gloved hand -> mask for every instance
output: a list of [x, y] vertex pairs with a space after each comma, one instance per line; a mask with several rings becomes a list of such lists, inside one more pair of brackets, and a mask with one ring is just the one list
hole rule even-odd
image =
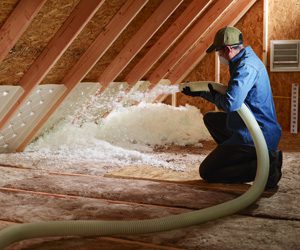
[[215, 97], [218, 92], [214, 90], [212, 84], [208, 84], [208, 87], [213, 99], [215, 99]]
[[204, 91], [191, 91], [189, 86], [185, 86], [182, 91], [182, 93], [184, 93], [186, 95], [194, 97], [199, 96], [201, 96]]

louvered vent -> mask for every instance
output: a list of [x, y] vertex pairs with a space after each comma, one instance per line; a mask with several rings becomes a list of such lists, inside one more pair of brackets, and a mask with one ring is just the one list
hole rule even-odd
[[299, 56], [300, 40], [272, 40], [271, 43], [271, 66], [270, 70], [273, 71], [300, 71], [300, 63]]

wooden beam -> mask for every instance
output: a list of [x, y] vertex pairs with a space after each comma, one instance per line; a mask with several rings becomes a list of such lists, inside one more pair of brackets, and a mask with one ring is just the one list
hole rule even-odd
[[129, 0], [125, 4], [105, 28], [105, 29], [95, 40], [92, 44], [75, 65], [68, 73], [64, 78], [63, 82], [69, 89], [72, 88], [83, 79], [85, 75], [86, 75], [120, 35], [146, 4], [149, 0]]
[[249, 9], [257, 0], [235, 0], [232, 4], [218, 19], [208, 31], [208, 32], [201, 37], [201, 42], [191, 50], [189, 52], [171, 71], [168, 76], [173, 84], [180, 83], [197, 65], [206, 54], [206, 50], [212, 43], [215, 35], [218, 30], [225, 26], [234, 25]]
[[147, 53], [135, 66], [129, 73], [125, 78], [125, 81], [132, 85], [133, 84], [140, 80], [163, 55], [191, 25], [204, 11], [211, 1], [207, 0], [193, 0], [189, 5], [177, 19], [163, 35], [159, 39], [151, 48]]
[[193, 27], [182, 40], [163, 61], [159, 66], [150, 76], [148, 80], [152, 83], [152, 85], [157, 83], [163, 78], [169, 78], [165, 76], [174, 66], [195, 44], [199, 43], [200, 37], [210, 26], [221, 13], [231, 4], [232, 0], [217, 0], [201, 18], [197, 22]]
[[99, 0], [87, 1], [81, 0], [61, 27], [48, 44], [41, 54], [33, 63], [25, 74], [20, 81], [20, 85], [24, 88], [24, 92], [17, 102], [15, 103], [0, 122], [0, 129], [4, 126], [21, 105], [34, 88], [46, 75], [50, 71], [51, 67], [55, 64], [72, 42], [77, 36], [94, 14], [104, 2], [104, 0]]
[[269, 38], [268, 33], [268, 26], [269, 22], [268, 17], [269, 13], [268, 15], [269, 9], [268, 11], [269, 2], [268, 0], [264, 0], [263, 5], [263, 56], [262, 60], [267, 68], [268, 60], [268, 56], [267, 58], [268, 52], [268, 42]]
[[137, 32], [105, 70], [99, 78], [98, 81], [103, 85], [102, 90], [118, 76], [122, 71], [149, 40], [168, 18], [176, 9], [180, 4], [184, 0], [174, 0], [170, 1], [163, 1], [160, 5]]
[[46, 0], [21, 0], [18, 4], [2, 26], [0, 30], [0, 63], [7, 55], [27, 28], [33, 19], [42, 7], [45, 4]]
[[17, 149], [17, 151], [23, 151], [27, 145], [42, 127], [48, 119], [57, 109], [66, 97], [71, 91], [85, 76], [89, 71], [109, 48], [113, 43], [130, 23], [133, 19], [140, 11], [149, 0], [131, 0], [126, 2], [105, 28], [103, 32], [102, 31], [91, 45], [80, 58], [67, 74], [62, 81], [67, 88], [66, 92], [62, 96], [51, 108], [44, 116], [40, 121], [32, 130], [27, 136]]

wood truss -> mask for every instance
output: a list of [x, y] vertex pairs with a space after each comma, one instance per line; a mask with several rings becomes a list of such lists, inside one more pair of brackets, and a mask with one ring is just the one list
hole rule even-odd
[[[169, 79], [173, 84], [181, 82], [195, 67], [203, 57], [207, 48], [212, 43], [214, 35], [219, 28], [228, 25], [234, 25], [256, 1], [254, 0], [177, 0], [165, 1], [159, 2], [143, 24], [138, 28], [123, 47], [112, 60], [108, 62], [97, 78], [102, 87], [99, 92], [103, 91], [109, 84], [117, 79], [123, 74], [123, 80], [132, 86], [141, 80], [150, 81], [151, 88], [163, 79]], [[151, 0], [128, 0], [118, 9], [75, 63], [65, 74], [60, 83], [65, 86], [63, 94], [51, 106], [47, 112], [40, 117], [39, 121], [31, 130], [17, 149], [22, 151], [32, 139], [36, 133], [56, 110], [74, 87], [84, 79], [89, 73], [93, 72], [94, 67], [101, 62], [105, 53], [114, 47], [117, 40], [123, 37], [137, 18], [145, 14], [145, 9], [156, 3]], [[79, 0], [73, 10], [39, 55], [28, 68], [19, 81], [18, 86], [22, 87], [23, 93], [6, 112], [0, 122], [0, 129], [7, 125], [12, 117], [26, 100], [29, 94], [39, 85], [81, 33], [91, 21], [93, 17], [109, 3], [104, 0], [93, 0], [89, 1]], [[47, 0], [21, 0], [14, 8], [3, 23], [0, 30], [0, 62], [4, 60], [33, 21], [46, 4]], [[156, 41], [151, 46], [147, 46], [148, 42], [155, 37]], [[169, 26], [162, 30], [163, 25]]]

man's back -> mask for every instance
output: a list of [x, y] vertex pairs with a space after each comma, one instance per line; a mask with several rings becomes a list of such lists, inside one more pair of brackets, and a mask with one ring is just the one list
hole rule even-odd
[[233, 137], [226, 142], [226, 144], [238, 144], [253, 145], [251, 137], [240, 117], [234, 111], [240, 107], [242, 103], [245, 103], [253, 113], [263, 132], [270, 150], [276, 150], [281, 136], [281, 128], [277, 121], [272, 93], [272, 92], [267, 71], [263, 63], [256, 55], [250, 47], [245, 47], [230, 63], [230, 71], [231, 77], [229, 83], [228, 92], [225, 97], [225, 100], [219, 100], [225, 102], [226, 102], [226, 98], [230, 99], [231, 105], [227, 111], [228, 113], [228, 128], [233, 131]]

